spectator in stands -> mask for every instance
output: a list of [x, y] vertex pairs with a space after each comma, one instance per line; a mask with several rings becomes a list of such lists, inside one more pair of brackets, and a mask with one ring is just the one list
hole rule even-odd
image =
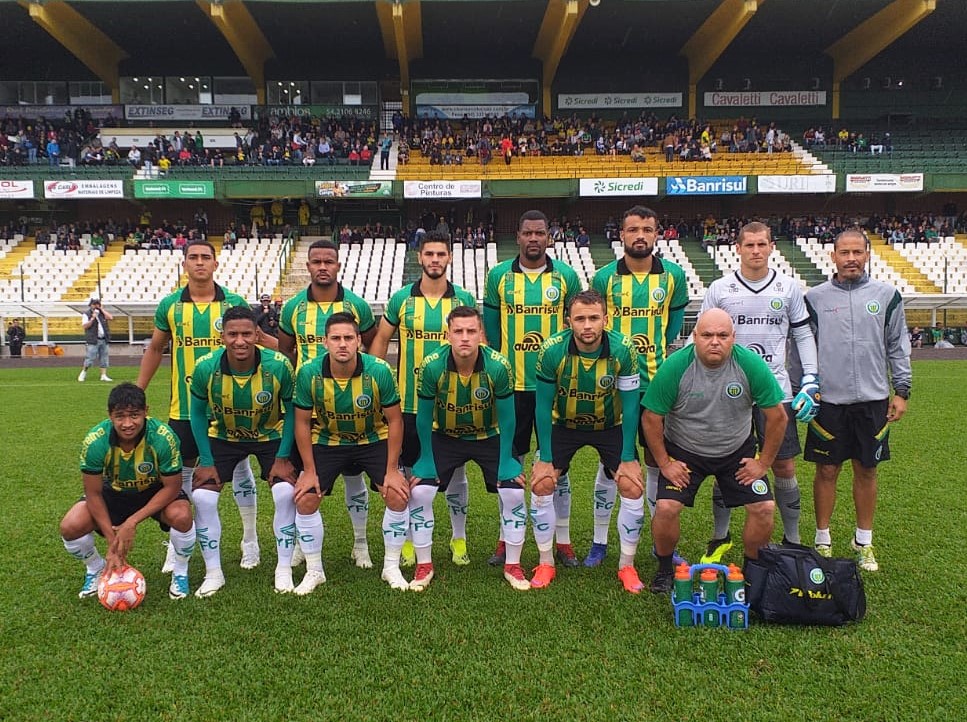
[[590, 237], [587, 230], [584, 226], [580, 226], [577, 235], [575, 239], [576, 246], [580, 248], [581, 247], [590, 248]]
[[914, 326], [910, 333], [910, 340], [912, 348], [922, 348], [923, 342], [923, 331], [920, 326]]
[[47, 142], [46, 149], [50, 167], [58, 167], [60, 162], [60, 146], [55, 135]]
[[23, 344], [25, 340], [26, 336], [25, 330], [18, 319], [12, 319], [9, 323], [6, 333], [6, 337], [9, 348], [10, 358], [20, 358]]
[[351, 241], [352, 235], [352, 231], [349, 224], [345, 224], [343, 228], [341, 229], [339, 234], [338, 241], [339, 245], [348, 245]]
[[90, 242], [92, 249], [97, 251], [101, 257], [104, 255], [106, 248], [106, 240], [101, 230], [97, 230], [92, 234]]
[[639, 144], [635, 143], [632, 148], [630, 153], [631, 161], [640, 163], [646, 161], [646, 154], [643, 148]]

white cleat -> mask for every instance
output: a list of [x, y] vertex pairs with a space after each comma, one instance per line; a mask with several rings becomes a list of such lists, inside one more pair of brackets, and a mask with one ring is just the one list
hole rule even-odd
[[300, 545], [297, 542], [293, 552], [291, 564], [292, 568], [299, 566], [305, 562], [305, 555]]
[[292, 571], [291, 567], [284, 567], [280, 568], [276, 567], [274, 587], [276, 593], [282, 594], [286, 594], [294, 592], [295, 588], [293, 580]]
[[326, 582], [326, 577], [323, 571], [308, 570], [299, 585], [293, 589], [293, 594], [300, 596], [304, 596], [313, 592], [317, 587]]
[[354, 544], [351, 553], [351, 558], [357, 567], [367, 569], [372, 568], [373, 564], [368, 549], [368, 545]]
[[111, 382], [114, 380], [106, 375], [101, 375], [100, 380], [100, 381], [105, 382]]
[[169, 574], [173, 573], [176, 559], [176, 554], [174, 546], [170, 542], [164, 542], [167, 548], [166, 557], [162, 567], [161, 572], [165, 574]]
[[225, 586], [225, 578], [223, 572], [219, 572], [206, 575], [200, 587], [195, 591], [195, 596], [199, 598], [204, 598], [212, 596]]
[[260, 563], [260, 551], [258, 541], [253, 542], [241, 542], [241, 549], [242, 553], [240, 567], [247, 570], [256, 568]]
[[385, 569], [382, 571], [381, 578], [388, 583], [391, 588], [400, 591], [404, 591], [410, 589], [409, 584], [400, 570], [397, 568], [395, 569]]

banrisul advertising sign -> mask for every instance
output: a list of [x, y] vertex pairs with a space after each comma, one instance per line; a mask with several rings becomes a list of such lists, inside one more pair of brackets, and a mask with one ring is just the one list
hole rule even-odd
[[147, 180], [134, 180], [134, 194], [136, 198], [214, 198], [214, 181]]
[[743, 176], [699, 176], [695, 177], [669, 176], [666, 180], [666, 195], [711, 195], [734, 194], [745, 194], [748, 188], [747, 177]]

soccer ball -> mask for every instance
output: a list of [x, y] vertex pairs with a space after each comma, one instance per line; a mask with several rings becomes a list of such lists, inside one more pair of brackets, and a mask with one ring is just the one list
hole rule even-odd
[[146, 592], [146, 584], [142, 573], [130, 565], [114, 570], [109, 576], [102, 576], [98, 586], [98, 599], [105, 608], [112, 611], [125, 611], [136, 608], [144, 599]]

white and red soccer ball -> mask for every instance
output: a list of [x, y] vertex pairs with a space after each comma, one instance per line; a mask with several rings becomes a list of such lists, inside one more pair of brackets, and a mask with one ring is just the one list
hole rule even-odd
[[112, 611], [125, 611], [133, 609], [140, 605], [146, 595], [146, 585], [145, 580], [141, 572], [131, 566], [125, 566], [115, 570], [109, 575], [103, 575], [98, 585], [98, 599], [105, 608]]

